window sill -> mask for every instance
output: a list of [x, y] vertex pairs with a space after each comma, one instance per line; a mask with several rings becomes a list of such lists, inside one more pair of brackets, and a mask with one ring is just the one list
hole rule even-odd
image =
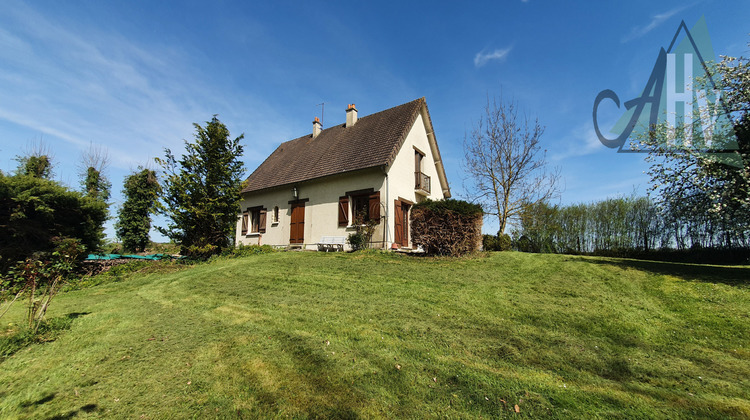
[[249, 238], [252, 237], [258, 237], [262, 235], [258, 232], [252, 232], [254, 233], [249, 233], [244, 236]]
[[277, 226], [278, 224], [279, 226], [279, 222], [272, 222], [271, 225], [273, 227]]

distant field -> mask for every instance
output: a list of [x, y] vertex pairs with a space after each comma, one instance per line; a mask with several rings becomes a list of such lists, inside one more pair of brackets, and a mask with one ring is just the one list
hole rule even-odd
[[[0, 362], [0, 418], [227, 418], [288, 417], [305, 418], [405, 417], [494, 418], [500, 417], [615, 418], [750, 418], [750, 267], [719, 267], [555, 255], [500, 253], [467, 259], [429, 259], [377, 253], [334, 254], [294, 252], [222, 260], [177, 271], [141, 274], [60, 295], [48, 317], [71, 316], [72, 324], [54, 341], [30, 346]], [[24, 316], [22, 304], [1, 320], [8, 336]]]

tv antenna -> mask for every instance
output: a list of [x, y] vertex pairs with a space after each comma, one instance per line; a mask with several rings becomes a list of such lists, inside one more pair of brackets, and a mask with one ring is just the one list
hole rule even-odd
[[321, 106], [321, 126], [324, 126], [324, 110], [325, 102], [322, 102], [322, 103], [315, 105], [317, 106]]

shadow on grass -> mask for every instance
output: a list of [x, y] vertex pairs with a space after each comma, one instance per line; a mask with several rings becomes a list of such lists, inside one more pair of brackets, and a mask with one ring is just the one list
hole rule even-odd
[[42, 323], [36, 333], [27, 328], [21, 329], [10, 335], [6, 336], [0, 337], [0, 363], [17, 352], [33, 344], [49, 342], [53, 341], [64, 331], [70, 329], [73, 320], [86, 315], [90, 312], [74, 312], [63, 316], [49, 319]]
[[710, 283], [720, 283], [736, 287], [745, 288], [750, 287], [750, 267], [733, 267], [702, 265], [686, 263], [662, 262], [657, 261], [635, 260], [596, 259], [586, 260], [596, 264], [611, 265], [622, 268], [630, 268], [662, 275], [670, 275], [679, 277], [689, 281], [694, 281]]
[[72, 319], [76, 319], [83, 316], [90, 314], [90, 312], [74, 312], [67, 314], [65, 317], [72, 320]]
[[48, 418], [48, 420], [61, 420], [70, 419], [78, 416], [81, 412], [86, 413], [91, 413], [99, 409], [96, 404], [87, 404], [76, 410], [72, 410], [66, 413], [53, 416]]
[[[333, 361], [329, 359], [321, 348], [321, 344], [312, 338], [285, 332], [278, 332], [274, 337], [290, 352], [294, 360], [295, 377], [304, 382], [304, 388], [311, 391], [303, 395], [295, 395], [295, 404], [300, 411], [305, 413], [303, 417], [314, 418], [359, 418], [358, 411], [360, 404], [365, 398], [357, 393], [351, 386], [346, 386], [342, 378], [341, 371]], [[285, 398], [272, 391], [261, 389], [256, 389], [259, 401], [263, 405], [262, 409], [266, 414], [274, 412], [278, 407], [278, 400]]]
[[51, 401], [56, 397], [56, 394], [52, 393], [49, 394], [35, 401], [26, 401], [21, 403], [20, 406], [26, 408], [28, 407], [41, 405]]
[[[88, 404], [83, 406], [78, 409], [69, 411], [63, 414], [59, 414], [48, 418], [48, 420], [53, 420], [70, 419], [76, 417], [81, 413], [91, 413], [99, 409], [96, 404]], [[35, 401], [29, 401], [21, 403], [20, 406], [24, 408], [36, 408], [36, 407], [47, 403], [55, 399], [56, 395], [55, 393], [50, 393], [39, 399]]]

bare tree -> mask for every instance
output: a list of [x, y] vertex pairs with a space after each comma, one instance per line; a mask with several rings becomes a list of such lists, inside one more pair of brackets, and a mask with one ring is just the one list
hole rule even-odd
[[477, 124], [464, 139], [465, 167], [470, 185], [466, 189], [470, 199], [481, 204], [486, 214], [499, 217], [499, 233], [504, 233], [509, 221], [518, 216], [524, 207], [559, 196], [559, 169], [555, 168], [551, 172], [547, 172], [545, 158], [546, 151], [542, 151], [539, 142], [544, 129], [535, 118], [532, 122], [526, 115], [519, 116], [517, 102], [504, 102], [502, 97], [492, 99], [488, 97], [484, 112]]

